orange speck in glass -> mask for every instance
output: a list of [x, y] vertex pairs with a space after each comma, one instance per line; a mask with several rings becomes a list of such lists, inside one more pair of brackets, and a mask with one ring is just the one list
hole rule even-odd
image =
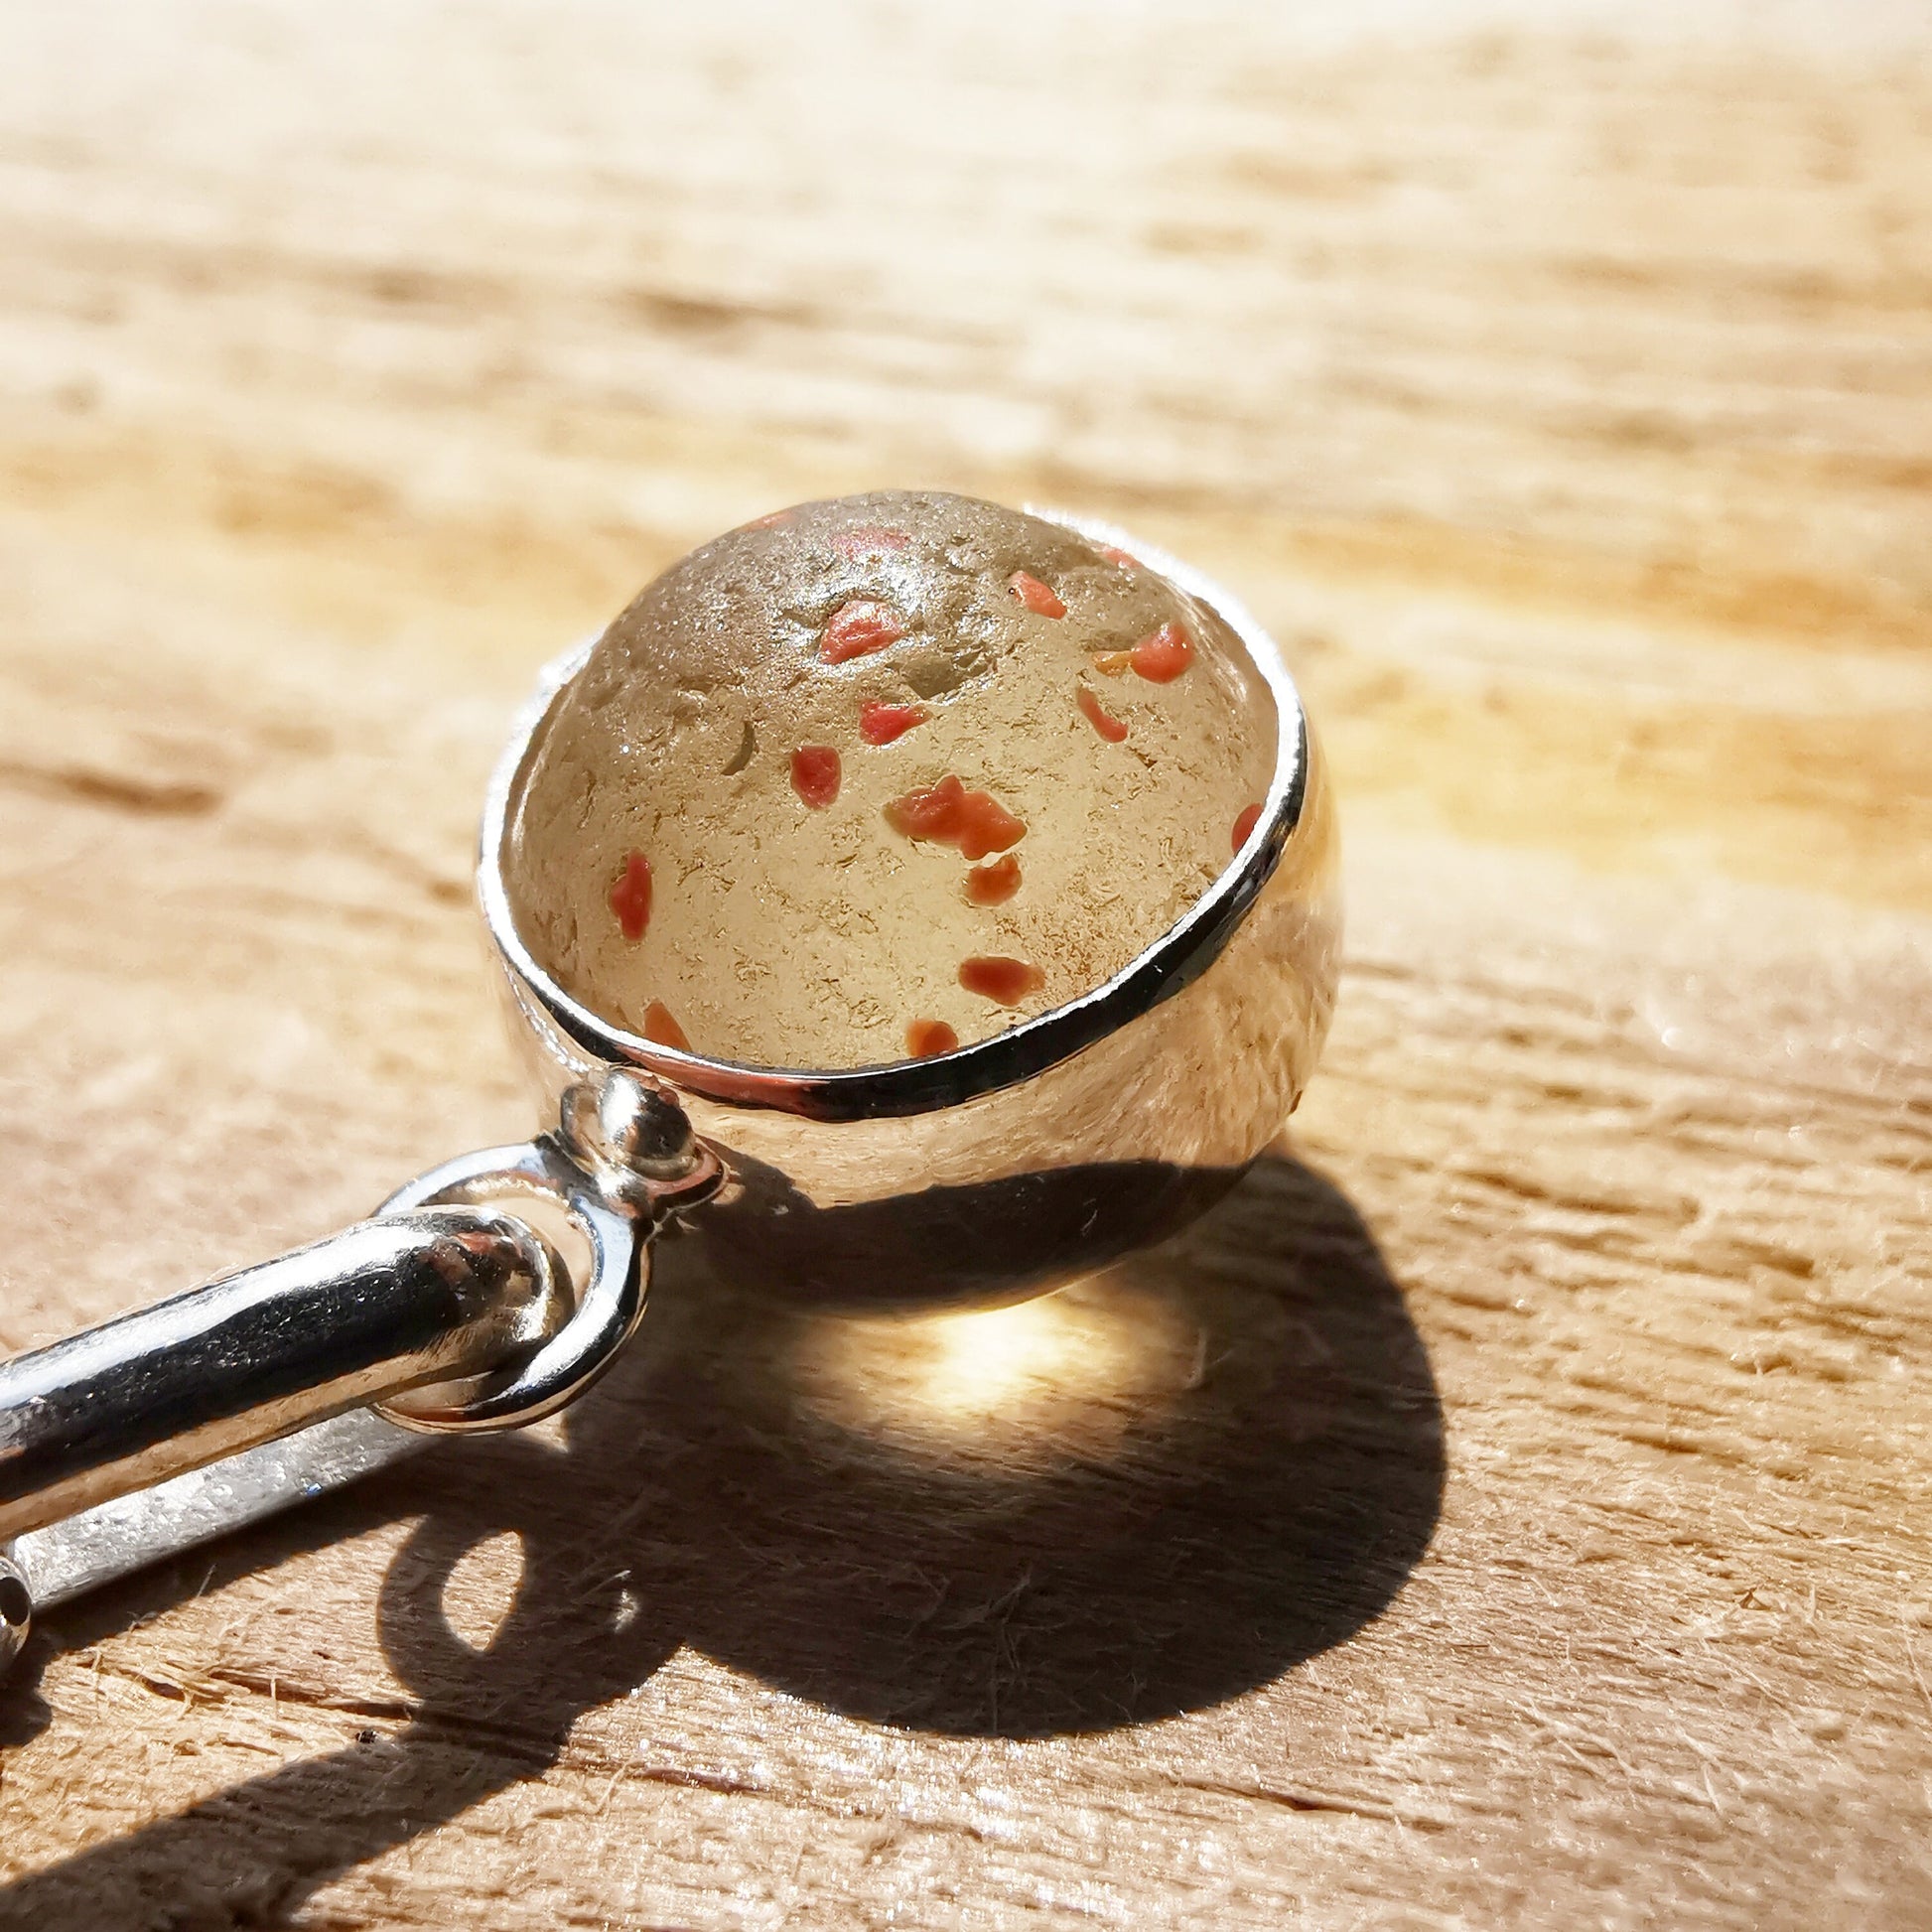
[[1263, 808], [1261, 803], [1251, 803], [1242, 810], [1235, 820], [1232, 829], [1232, 850], [1238, 854], [1249, 838], [1261, 816]]
[[1025, 834], [1026, 825], [985, 791], [967, 792], [958, 776], [949, 773], [932, 786], [911, 791], [887, 805], [886, 816], [893, 828], [910, 839], [955, 845], [970, 862], [1013, 845]]
[[1143, 568], [1139, 560], [1123, 549], [1109, 545], [1099, 546], [1100, 554], [1118, 566], [1125, 568]]
[[903, 621], [891, 605], [875, 600], [858, 599], [846, 602], [828, 621], [822, 634], [818, 654], [823, 663], [835, 664], [888, 647], [905, 634]]
[[927, 720], [929, 714], [918, 705], [870, 702], [862, 707], [859, 727], [861, 735], [872, 746], [886, 746]]
[[833, 803], [838, 795], [841, 779], [841, 761], [839, 753], [833, 748], [809, 745], [800, 747], [791, 754], [790, 765], [793, 790], [808, 808], [821, 809]]
[[848, 559], [906, 548], [911, 542], [910, 534], [897, 528], [869, 524], [855, 526], [832, 534], [828, 540], [830, 547]]
[[628, 855], [623, 871], [609, 892], [609, 905], [619, 920], [624, 938], [633, 942], [641, 940], [647, 928], [652, 903], [652, 883], [650, 867], [643, 855], [634, 851]]
[[690, 1043], [684, 1031], [670, 1011], [662, 1002], [654, 999], [646, 1005], [641, 1031], [646, 1039], [679, 1051], [690, 1051]]
[[945, 1022], [914, 1018], [905, 1029], [905, 1042], [908, 1055], [914, 1058], [930, 1057], [955, 1050], [960, 1043], [956, 1031]]
[[1093, 653], [1091, 660], [1096, 671], [1110, 677], [1117, 677], [1125, 673], [1132, 663], [1133, 653], [1130, 649]]
[[1143, 679], [1162, 684], [1171, 682], [1181, 675], [1191, 664], [1194, 653], [1191, 641], [1179, 626], [1171, 622], [1135, 645], [1129, 655], [1132, 669]]
[[1065, 618], [1065, 606], [1056, 594], [1045, 584], [1026, 571], [1015, 571], [1009, 580], [1009, 589], [1022, 605], [1035, 614], [1053, 619]]
[[1095, 694], [1082, 685], [1077, 692], [1076, 704], [1101, 738], [1109, 743], [1118, 744], [1129, 736], [1129, 726], [1106, 711]]
[[959, 985], [969, 992], [992, 1000], [1004, 1006], [1012, 1007], [1044, 987], [1044, 974], [1035, 966], [1020, 959], [1004, 956], [974, 956], [963, 960], [958, 970]]
[[965, 897], [973, 904], [987, 906], [1004, 903], [1016, 895], [1022, 885], [1022, 869], [1016, 856], [1009, 854], [990, 863], [975, 867], [968, 871], [965, 881]]

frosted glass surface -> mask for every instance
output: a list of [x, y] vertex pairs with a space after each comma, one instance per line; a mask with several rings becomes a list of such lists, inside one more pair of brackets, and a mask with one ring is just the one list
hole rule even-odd
[[1093, 989], [1164, 933], [1228, 866], [1244, 811], [1264, 798], [1275, 759], [1273, 698], [1224, 621], [1152, 570], [1051, 522], [953, 494], [893, 491], [800, 505], [730, 532], [671, 567], [608, 628], [553, 723], [524, 788], [513, 830], [509, 880], [526, 943], [567, 991], [611, 1022], [711, 1057], [773, 1066], [832, 1068], [891, 1061], [975, 1040]]

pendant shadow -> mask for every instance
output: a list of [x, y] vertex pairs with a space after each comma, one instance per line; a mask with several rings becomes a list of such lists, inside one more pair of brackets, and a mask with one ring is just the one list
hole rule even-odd
[[[429, 1509], [386, 1575], [376, 1610], [382, 1649], [407, 1695], [402, 1728], [281, 1769], [0, 1889], [0, 1927], [274, 1924], [335, 1876], [556, 1763], [577, 1719], [641, 1683], [684, 1643], [780, 1689], [850, 1716], [932, 1734], [1031, 1737], [1113, 1729], [1222, 1703], [1344, 1641], [1385, 1607], [1429, 1545], [1445, 1479], [1442, 1413], [1425, 1351], [1370, 1235], [1342, 1194], [1300, 1163], [1268, 1157], [1193, 1229], [1048, 1300], [985, 1315], [852, 1321], [803, 1314], [734, 1295], [707, 1274], [697, 1242], [664, 1245], [649, 1317], [627, 1361], [569, 1415], [565, 1450], [505, 1437], [452, 1444], [216, 1556], [222, 1581], [348, 1530]], [[447, 1623], [442, 1587], [466, 1550], [506, 1528], [522, 1535], [526, 1568], [489, 1648], [475, 1651]], [[91, 1642], [156, 1602], [153, 1580], [133, 1583], [59, 1621], [69, 1645]]]

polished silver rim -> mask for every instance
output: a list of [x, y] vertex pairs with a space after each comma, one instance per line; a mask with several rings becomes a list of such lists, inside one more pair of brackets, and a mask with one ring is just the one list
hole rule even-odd
[[501, 870], [512, 809], [547, 723], [598, 640], [585, 640], [547, 666], [490, 778], [482, 827], [479, 890], [484, 921], [517, 990], [566, 1037], [597, 1061], [640, 1065], [690, 1092], [728, 1103], [832, 1120], [919, 1115], [1021, 1083], [1082, 1050], [1186, 987], [1217, 958], [1274, 871], [1299, 822], [1306, 794], [1310, 748], [1302, 700], [1272, 638], [1237, 600], [1185, 563], [1103, 522], [1033, 508], [1093, 541], [1125, 548], [1218, 613], [1233, 628], [1278, 705], [1277, 761], [1262, 815], [1241, 852], [1208, 892], [1163, 937], [1093, 991], [998, 1035], [939, 1056], [851, 1069], [769, 1068], [680, 1052], [614, 1027], [567, 994], [533, 958], [516, 927]]

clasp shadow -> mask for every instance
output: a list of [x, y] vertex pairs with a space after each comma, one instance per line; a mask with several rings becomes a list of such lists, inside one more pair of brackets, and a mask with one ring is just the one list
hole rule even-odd
[[[381, 1647], [407, 1694], [402, 1727], [285, 1767], [0, 1889], [0, 1926], [279, 1922], [332, 1878], [555, 1763], [580, 1717], [642, 1683], [683, 1644], [837, 1713], [928, 1733], [1033, 1737], [1118, 1728], [1204, 1708], [1260, 1686], [1351, 1636], [1386, 1606], [1431, 1541], [1445, 1480], [1441, 1407], [1425, 1351], [1371, 1236], [1342, 1194], [1301, 1163], [1270, 1156], [1188, 1232], [1050, 1299], [988, 1314], [834, 1321], [745, 1300], [705, 1275], [695, 1242], [663, 1246], [649, 1318], [626, 1362], [569, 1414], [565, 1449], [513, 1437], [453, 1443], [215, 1555], [224, 1582], [336, 1536], [428, 1510], [387, 1572], [376, 1610]], [[473, 1649], [450, 1625], [443, 1588], [466, 1551], [505, 1529], [520, 1534], [525, 1570], [488, 1647]], [[55, 1642], [89, 1645], [168, 1601], [167, 1572], [63, 1614]]]

